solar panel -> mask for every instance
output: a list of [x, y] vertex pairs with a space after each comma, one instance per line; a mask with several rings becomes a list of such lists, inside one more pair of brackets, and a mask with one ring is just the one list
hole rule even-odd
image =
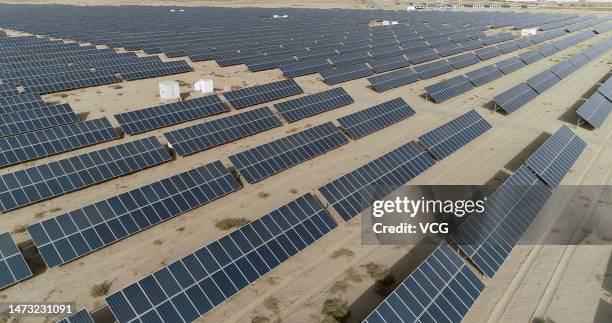
[[148, 276], [108, 296], [106, 300], [116, 319], [120, 322], [192, 322], [235, 294], [271, 271], [279, 265], [314, 243], [337, 226], [333, 218], [312, 195], [308, 193], [186, 256]]
[[381, 73], [401, 68], [410, 66], [410, 61], [406, 57], [402, 56], [395, 56], [381, 59], [377, 59], [369, 63], [374, 73]]
[[6, 166], [55, 154], [80, 148], [98, 143], [119, 138], [119, 134], [105, 117], [91, 120], [45, 129], [13, 136], [0, 138], [0, 167]]
[[311, 74], [317, 73], [322, 70], [326, 70], [334, 67], [325, 59], [302, 59], [295, 62], [281, 64], [279, 67], [283, 73], [283, 75], [290, 78]]
[[566, 77], [572, 73], [576, 70], [576, 67], [567, 60], [564, 60], [554, 65], [550, 68], [550, 72], [551, 71], [560, 78], [562, 79]]
[[468, 80], [476, 87], [481, 86], [501, 77], [504, 75], [500, 69], [499, 70], [495, 64], [491, 64], [465, 74]]
[[534, 49], [518, 55], [519, 58], [529, 65], [545, 57], [537, 51], [537, 50]]
[[440, 56], [445, 57], [463, 52], [465, 50], [458, 44], [450, 44], [450, 45], [442, 47], [437, 47], [436, 49], [438, 52]]
[[246, 181], [250, 183], [255, 183], [280, 172], [348, 143], [346, 137], [330, 122], [308, 129], [229, 156], [229, 159]]
[[9, 233], [9, 232], [0, 234], [0, 290], [32, 276], [32, 273], [23, 256]]
[[378, 92], [383, 92], [397, 87], [415, 82], [421, 79], [420, 78], [419, 75], [410, 68], [404, 68], [381, 75], [376, 76], [368, 78], [372, 88]]
[[65, 159], [25, 169], [12, 173], [0, 175], [0, 213], [64, 194], [114, 178], [141, 170], [171, 160], [171, 156], [154, 136], [83, 154]]
[[539, 94], [534, 90], [526, 83], [521, 83], [499, 94], [494, 97], [494, 103], [502, 109], [509, 114], [517, 110], [530, 101], [536, 97]]
[[556, 48], [549, 44], [544, 44], [546, 45], [542, 45], [537, 48], [538, 52], [545, 57], [552, 55], [558, 52], [558, 51]]
[[418, 74], [421, 79], [426, 79], [430, 78], [450, 72], [454, 70], [452, 66], [448, 62], [444, 60], [441, 60], [433, 62], [413, 67], [414, 71]]
[[329, 85], [332, 85], [356, 79], [372, 75], [373, 72], [368, 65], [363, 63], [361, 64], [351, 65], [333, 69], [321, 71], [319, 73], [323, 78], [324, 82]]
[[430, 151], [437, 160], [443, 159], [484, 133], [493, 127], [475, 111], [472, 110], [446, 123], [419, 137], [419, 141], [426, 149]]
[[474, 54], [472, 52], [460, 55], [451, 57], [448, 58], [448, 62], [452, 65], [454, 69], [458, 69], [462, 68], [479, 63], [480, 59]]
[[395, 322], [461, 322], [484, 288], [484, 284], [478, 278], [462, 261], [446, 243], [442, 243], [379, 305], [363, 322], [368, 323]]
[[171, 131], [164, 134], [170, 145], [180, 156], [185, 156], [233, 141], [280, 126], [281, 122], [268, 107], [264, 107], [240, 113], [188, 127]]
[[304, 93], [301, 88], [293, 79], [289, 79], [250, 87], [232, 91], [226, 92], [223, 95], [234, 108], [239, 109], [258, 104], [275, 100], [286, 97]]
[[519, 48], [516, 42], [509, 42], [505, 43], [496, 45], [497, 48], [504, 54], [505, 54], [518, 50]]
[[586, 143], [572, 132], [568, 127], [562, 126], [558, 131], [549, 138], [524, 162], [551, 187], [557, 187], [560, 183], [571, 167], [586, 147]]
[[577, 110], [577, 114], [591, 125], [596, 128], [601, 128], [607, 117], [612, 110], [612, 102], [611, 102], [598, 92], [595, 92], [588, 100], [584, 102], [582, 106]]
[[352, 98], [342, 87], [323, 91], [295, 99], [275, 104], [274, 106], [289, 123], [315, 115], [350, 104], [354, 102]]
[[372, 133], [412, 116], [416, 113], [402, 98], [396, 98], [351, 114], [337, 119], [340, 125], [349, 135], [353, 139], [358, 139]]
[[577, 69], [580, 68], [585, 65], [589, 62], [589, 59], [581, 53], [577, 53], [579, 54], [574, 55], [567, 60], [574, 65]]
[[34, 109], [46, 106], [46, 103], [42, 99], [39, 94], [35, 93], [30, 94], [24, 94], [2, 97], [0, 97], [0, 114], [2, 114], [33, 109]]
[[516, 57], [513, 57], [496, 63], [495, 65], [506, 75], [526, 66], [527, 64], [524, 63], [520, 58]]
[[58, 323], [94, 323], [93, 319], [89, 313], [88, 311], [83, 309], [83, 310], [77, 312], [57, 322]]
[[468, 51], [478, 49], [483, 47], [483, 46], [482, 42], [478, 39], [476, 39], [472, 40], [463, 42], [460, 42], [460, 45], [463, 47], [464, 51]]
[[13, 136], [19, 134], [71, 123], [79, 121], [79, 118], [68, 104], [60, 104], [43, 107], [36, 109], [19, 111], [5, 114], [0, 114], [0, 137]]
[[524, 164], [498, 188], [494, 193], [490, 195], [485, 203], [484, 213], [471, 215], [453, 234], [452, 238], [458, 246], [487, 277], [492, 278], [495, 274], [535, 217], [551, 195], [551, 190], [544, 185]]
[[549, 70], [545, 70], [528, 79], [527, 79], [526, 83], [530, 86], [537, 92], [540, 94], [542, 93], [560, 81], [560, 78], [553, 73]]
[[612, 77], [611, 77], [598, 88], [598, 92], [600, 93], [607, 98], [612, 101]]
[[434, 50], [430, 49], [428, 50], [406, 53], [406, 57], [407, 57], [411, 64], [418, 64], [436, 59], [440, 57], [438, 53]]
[[0, 84], [0, 98], [8, 96], [14, 96], [19, 95], [19, 93], [15, 87], [11, 84], [5, 84]]
[[132, 65], [124, 65], [117, 67], [118, 70], [124, 80], [133, 80], [142, 79], [174, 74], [190, 72], [194, 69], [185, 61], [181, 60], [179, 61], [175, 61], [151, 63]]
[[239, 189], [240, 185], [219, 160], [132, 190], [122, 194], [26, 227], [46, 264], [50, 268], [61, 265], [112, 244], [129, 236], [212, 201]]
[[219, 114], [230, 110], [220, 99], [217, 95], [211, 95], [198, 98], [146, 108], [128, 112], [116, 114], [115, 117], [126, 134], [132, 135], [176, 124], [209, 116]]
[[433, 99], [437, 103], [442, 102], [466, 92], [474, 88], [474, 87], [466, 77], [461, 75], [454, 77], [425, 87], [427, 95]]
[[434, 165], [435, 161], [415, 142], [413, 141], [399, 147], [335, 180], [319, 188], [319, 191], [344, 220], [348, 221], [356, 215], [370, 207], [373, 201], [384, 197]]
[[486, 47], [475, 51], [474, 53], [482, 60], [486, 60], [502, 55], [502, 53], [500, 50], [493, 46], [489, 47]]

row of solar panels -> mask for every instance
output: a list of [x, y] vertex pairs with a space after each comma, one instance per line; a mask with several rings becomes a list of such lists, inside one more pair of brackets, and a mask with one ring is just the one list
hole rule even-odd
[[517, 85], [495, 96], [493, 100], [497, 106], [509, 114], [519, 109], [539, 95], [578, 69], [610, 50], [612, 43], [612, 39], [607, 39], [570, 57], [569, 59], [559, 62], [549, 69], [543, 71], [531, 77], [524, 82]]
[[[516, 244], [548, 200], [553, 190], [569, 170], [587, 145], [566, 127], [562, 127], [531, 155], [522, 166], [488, 197], [484, 213], [468, 217], [451, 236], [451, 240], [470, 260], [483, 273], [490, 278], [494, 276]], [[482, 291], [485, 286], [446, 242], [442, 242], [384, 301], [373, 310], [364, 321], [369, 323], [388, 322], [461, 322]]]
[[[594, 36], [592, 32], [588, 31], [562, 40], [554, 41], [550, 44], [542, 45], [535, 49], [523, 53], [519, 55], [499, 62], [495, 64], [488, 65], [478, 69], [459, 76], [436, 83], [426, 87], [426, 94], [437, 103], [442, 102], [471, 90], [475, 87], [481, 86], [535, 62], [543, 58], [554, 54], [567, 47], [567, 43], [573, 45], [586, 40]], [[519, 47], [515, 45], [510, 51], [519, 50]], [[552, 69], [556, 69], [563, 64], [556, 64]], [[604, 44], [601, 49], [607, 49]], [[555, 46], [558, 44], [564, 44], [561, 46]], [[503, 52], [508, 54], [508, 50]]]
[[595, 128], [601, 128], [611, 111], [612, 113], [612, 78], [608, 78], [607, 81], [598, 87], [597, 91], [592, 94], [576, 111], [579, 117]]

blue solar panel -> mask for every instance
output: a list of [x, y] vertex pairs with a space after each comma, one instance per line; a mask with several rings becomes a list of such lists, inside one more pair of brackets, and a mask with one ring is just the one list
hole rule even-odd
[[482, 61], [495, 57], [499, 56], [503, 54], [500, 50], [493, 46], [489, 47], [486, 47], [475, 51], [476, 56], [478, 56]]
[[495, 64], [505, 75], [509, 74], [517, 70], [526, 66], [526, 65], [520, 58], [516, 57], [513, 57], [499, 62]]
[[557, 187], [573, 165], [587, 145], [584, 141], [577, 136], [566, 126], [563, 126], [554, 134], [531, 155], [525, 163], [549, 185], [552, 187]]
[[417, 113], [401, 98], [396, 98], [351, 114], [337, 119], [342, 128], [348, 133], [351, 138], [358, 139], [409, 117]]
[[239, 139], [277, 127], [282, 126], [281, 122], [268, 107], [260, 108], [240, 113], [188, 127], [168, 132], [164, 134], [170, 145], [180, 156], [185, 156]]
[[493, 65], [488, 65], [473, 71], [469, 72], [465, 74], [468, 79], [473, 85], [478, 87], [490, 82], [503, 76], [505, 76], [500, 69], [498, 69], [496, 65], [492, 64]]
[[229, 111], [229, 108], [221, 101], [217, 95], [212, 95], [188, 100], [186, 100], [137, 110], [114, 115], [125, 133], [132, 135], [200, 118], [218, 114]]
[[480, 59], [474, 54], [470, 52], [471, 53], [466, 53], [464, 54], [451, 57], [448, 58], [448, 60], [453, 67], [453, 68], [458, 69], [462, 68], [479, 63]]
[[612, 110], [612, 102], [611, 102], [598, 92], [596, 92], [586, 101], [583, 104], [577, 111], [577, 114], [591, 125], [596, 128], [601, 128], [605, 120]]
[[551, 71], [561, 79], [565, 78], [576, 70], [576, 67], [567, 60], [565, 60], [553, 65], [550, 69]]
[[0, 236], [0, 290], [32, 276], [32, 273], [25, 260], [9, 233], [2, 233]]
[[75, 313], [57, 322], [58, 323], [94, 323], [93, 319], [89, 313], [89, 312], [85, 310], [81, 310], [81, 311]]
[[44, 102], [39, 94], [32, 94], [14, 95], [12, 96], [0, 97], [0, 114], [3, 114], [21, 111], [35, 109], [45, 107], [46, 103]]
[[247, 150], [230, 156], [229, 159], [243, 177], [250, 183], [254, 183], [308, 160], [348, 143], [346, 137], [330, 122], [326, 123]]
[[459, 323], [479, 296], [485, 286], [474, 273], [470, 270], [447, 244], [443, 243], [439, 246], [365, 319], [363, 323], [406, 322], [450, 322]]
[[243, 289], [324, 236], [338, 225], [313, 195], [309, 193], [275, 210], [144, 278], [108, 296], [106, 300], [116, 319], [120, 322], [192, 322]]
[[234, 108], [239, 109], [258, 104], [275, 100], [286, 97], [304, 93], [301, 88], [294, 80], [290, 79], [291, 80], [284, 80], [250, 87], [232, 91], [226, 92], [223, 95]]
[[412, 141], [364, 165], [341, 177], [319, 188], [320, 192], [346, 222], [371, 206], [373, 201], [384, 197], [434, 165], [435, 162], [416, 142]]
[[46, 264], [49, 268], [61, 265], [117, 242], [129, 236], [203, 205], [239, 189], [240, 185], [220, 161], [216, 161], [138, 188], [47, 220], [28, 226], [27, 229]]
[[493, 127], [475, 111], [472, 110], [464, 114], [423, 135], [418, 138], [423, 146], [432, 153], [437, 160], [441, 160], [448, 156]]
[[353, 103], [353, 98], [341, 87], [323, 91], [295, 99], [275, 104], [274, 106], [288, 122], [293, 122], [340, 107]]
[[511, 113], [517, 110], [535, 98], [539, 94], [531, 88], [527, 83], [521, 83], [495, 96], [494, 99], [494, 103], [507, 113]]
[[560, 78], [554, 74], [551, 70], [545, 70], [528, 79], [527, 79], [526, 83], [530, 86], [537, 92], [540, 94], [542, 93], [560, 81]]
[[414, 71], [418, 74], [421, 79], [427, 79], [453, 71], [455, 69], [445, 60], [439, 60], [437, 61], [413, 67]]
[[442, 102], [466, 92], [473, 89], [474, 87], [470, 81], [463, 75], [460, 75], [428, 86], [425, 87], [427, 95], [433, 99], [437, 103]]
[[393, 70], [410, 66], [410, 61], [406, 57], [402, 56], [395, 56], [391, 57], [373, 60], [369, 64], [374, 72], [375, 73], [381, 73]]
[[600, 87], [599, 85], [598, 92], [600, 93], [607, 98], [612, 101], [612, 77], [610, 78], [608, 78]]
[[522, 235], [547, 201], [551, 194], [551, 190], [538, 179], [524, 164], [498, 188], [494, 193], [490, 195], [485, 203], [484, 214], [475, 214], [471, 216], [453, 233], [452, 238], [458, 246], [487, 277], [492, 278], [501, 266]]
[[543, 58], [544, 58], [544, 56], [534, 49], [518, 55], [519, 58], [529, 65]]
[[421, 79], [419, 75], [410, 68], [404, 68], [384, 74], [368, 78], [372, 88], [378, 92], [383, 92], [397, 87], [415, 82]]
[[321, 71], [319, 73], [323, 78], [324, 82], [329, 85], [337, 84], [340, 83], [360, 78], [372, 75], [373, 73], [369, 66], [364, 63], [352, 65]]
[[48, 106], [42, 107], [35, 109], [19, 111], [5, 114], [0, 114], [0, 137], [12, 136], [15, 135], [72, 123], [80, 121], [68, 103]]

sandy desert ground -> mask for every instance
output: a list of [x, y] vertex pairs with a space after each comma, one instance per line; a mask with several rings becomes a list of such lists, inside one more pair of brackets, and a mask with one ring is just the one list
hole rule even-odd
[[[339, 84], [356, 100], [353, 104], [183, 158], [50, 200], [0, 215], [0, 232], [11, 231], [26, 253], [32, 249], [28, 234], [22, 231], [24, 226], [115, 195], [164, 177], [219, 159], [227, 165], [229, 155], [397, 97], [402, 97], [418, 112], [415, 116], [252, 185], [245, 183], [244, 188], [221, 199], [165, 222], [59, 268], [46, 269], [39, 263], [34, 277], [0, 292], [0, 301], [32, 300], [75, 301], [78, 306], [92, 311], [104, 305], [103, 297], [91, 297], [91, 287], [109, 281], [113, 292], [227, 233], [217, 228], [214, 223], [229, 217], [255, 219], [306, 192], [315, 192], [318, 187], [452, 119], [474, 108], [494, 126], [491, 130], [415, 179], [410, 184], [471, 184], [500, 183], [550, 134], [567, 124], [589, 145], [562, 183], [566, 186], [563, 193], [555, 193], [528, 233], [537, 244], [517, 246], [494, 279], [485, 279], [486, 289], [466, 316], [465, 322], [529, 322], [534, 318], [549, 318], [555, 322], [608, 322], [612, 314], [612, 248], [609, 235], [612, 230], [612, 191], [593, 186], [612, 185], [612, 121], [595, 131], [581, 127], [575, 128], [575, 109], [596, 89], [596, 84], [610, 75], [612, 52], [603, 55], [563, 80], [520, 110], [509, 116], [492, 113], [490, 101], [492, 97], [603, 38], [611, 33], [594, 38], [539, 61], [511, 74], [441, 104], [426, 101], [422, 96], [425, 86], [516, 55], [530, 48], [508, 54], [444, 75], [381, 93], [368, 89], [366, 78]], [[427, 253], [429, 246], [361, 246], [358, 218], [348, 223], [341, 223], [337, 229], [200, 319], [207, 322], [309, 322], [326, 320], [320, 312], [326, 299], [337, 297], [346, 300], [350, 306], [349, 323], [361, 320], [383, 299], [374, 280], [377, 271], [388, 270], [399, 284]], [[159, 104], [157, 83], [162, 80], [177, 80], [184, 84], [180, 89], [192, 98], [199, 95], [188, 91], [191, 83], [202, 78], [214, 80], [216, 89], [224, 86], [245, 87], [283, 79], [279, 70], [251, 73], [243, 65], [221, 68], [213, 61], [192, 63], [195, 72], [45, 95], [46, 102], [66, 102], [89, 119], [105, 115], [116, 124], [113, 114]], [[203, 122], [198, 120], [2, 169], [8, 172], [152, 135], [165, 142], [161, 133]], [[307, 94], [330, 88], [316, 75], [296, 78]], [[328, 7], [333, 2], [309, 0], [305, 6]], [[232, 1], [225, 4], [240, 6], [256, 4], [250, 1]], [[257, 6], [279, 5], [276, 1], [256, 1]], [[570, 245], [558, 238], [563, 234], [573, 237]], [[94, 317], [104, 319], [107, 313], [98, 310]], [[348, 1], [350, 7], [362, 5], [363, 1]], [[592, 190], [581, 190], [578, 185], [593, 185]], [[252, 107], [270, 106], [280, 100]], [[41, 259], [31, 258], [29, 263], [34, 264]]]

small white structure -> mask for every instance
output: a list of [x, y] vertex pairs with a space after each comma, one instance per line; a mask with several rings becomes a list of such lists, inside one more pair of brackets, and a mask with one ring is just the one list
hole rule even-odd
[[391, 21], [391, 25], [396, 25], [400, 23], [397, 21]]
[[208, 80], [200, 79], [194, 83], [194, 90], [201, 93], [210, 93], [214, 91], [214, 85], [213, 80]]
[[223, 91], [226, 92], [231, 91], [231, 86], [227, 85], [224, 85], [224, 87]]
[[172, 100], [179, 99], [180, 97], [180, 92], [179, 83], [175, 81], [161, 81], [163, 82], [159, 82], [159, 85], [160, 99], [165, 100]]
[[406, 10], [409, 11], [415, 11], [416, 9], [416, 7], [414, 6], [407, 6]]
[[527, 37], [532, 36], [537, 34], [537, 28], [526, 28], [521, 30], [521, 37]]
[[391, 24], [391, 21], [385, 20], [383, 20], [382, 23], [383, 26], [387, 26]]

